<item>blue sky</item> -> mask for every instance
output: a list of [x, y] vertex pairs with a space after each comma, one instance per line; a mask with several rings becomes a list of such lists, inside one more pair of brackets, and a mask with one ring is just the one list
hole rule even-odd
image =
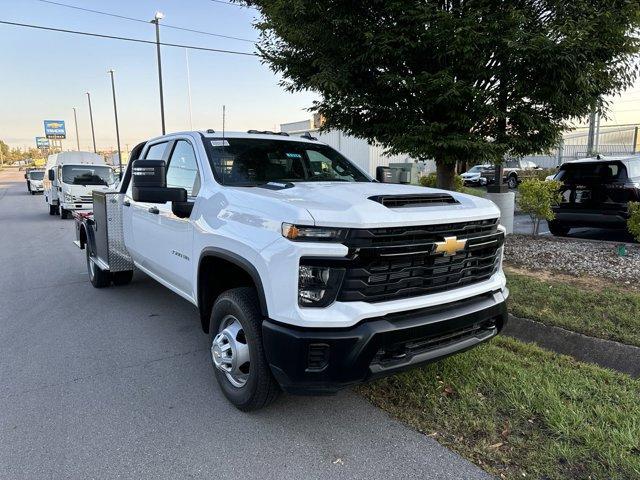
[[[34, 137], [43, 134], [42, 120], [67, 120], [68, 138], [64, 147], [75, 148], [72, 107], [78, 107], [79, 135], [82, 149], [90, 149], [91, 141], [86, 92], [91, 91], [98, 148], [115, 147], [115, 131], [108, 69], [115, 69], [122, 143], [130, 145], [160, 133], [157, 71], [155, 46], [57, 33], [0, 25], [0, 138], [13, 146], [34, 145]], [[222, 104], [227, 105], [227, 130], [274, 129], [281, 123], [309, 118], [308, 109], [316, 95], [310, 93], [289, 94], [278, 86], [278, 78], [256, 58], [197, 51], [190, 51], [193, 121], [195, 129], [222, 128]], [[157, 10], [162, 11], [167, 24], [255, 40], [258, 33], [251, 27], [256, 17], [253, 10], [206, 0], [59, 0], [60, 2], [142, 19], [151, 19]], [[0, 19], [10, 21], [155, 40], [154, 26], [70, 9], [33, 0], [0, 0]], [[167, 131], [189, 129], [185, 50], [164, 46], [163, 61]], [[213, 37], [165, 28], [162, 32], [162, 41], [253, 52], [251, 43]], [[640, 122], [640, 89], [637, 85], [614, 101], [610, 118], [602, 124]]]
[[[113, 68], [115, 72], [122, 143], [134, 144], [146, 138], [160, 134], [157, 68], [155, 46], [80, 36], [0, 25], [0, 138], [13, 146], [33, 145], [35, 136], [43, 134], [42, 121], [46, 119], [67, 120], [68, 138], [65, 147], [75, 148], [72, 107], [77, 107], [81, 149], [89, 149], [91, 140], [86, 91], [91, 92], [98, 149], [116, 145], [110, 81], [106, 70]], [[290, 94], [278, 86], [278, 78], [256, 58], [190, 50], [189, 54], [194, 129], [220, 129], [222, 125], [222, 104], [226, 105], [227, 130], [273, 129], [281, 123], [311, 117], [306, 111], [315, 97], [312, 93]], [[163, 23], [249, 39], [257, 39], [257, 33], [252, 26], [255, 16], [254, 10], [203, 0], [112, 0], [108, 2], [95, 0], [59, 0], [60, 2], [142, 19], [152, 19], [157, 9], [165, 14]], [[0, 20], [155, 40], [154, 26], [94, 14], [29, 0], [0, 0]], [[185, 49], [162, 47], [167, 132], [189, 129]], [[241, 51], [255, 51], [251, 43], [213, 37], [165, 28], [161, 31], [162, 41]]]

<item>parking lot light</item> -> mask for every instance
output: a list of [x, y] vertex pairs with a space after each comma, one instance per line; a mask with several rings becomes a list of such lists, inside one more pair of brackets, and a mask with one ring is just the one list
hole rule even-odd
[[157, 59], [158, 67], [159, 88], [162, 132], [163, 136], [166, 132], [165, 123], [164, 106], [163, 91], [162, 70], [161, 61], [160, 38], [160, 31], [159, 27], [160, 23], [160, 20], [164, 18], [164, 14], [160, 11], [156, 12], [153, 20], [151, 20], [151, 23], [155, 24], [156, 34]]

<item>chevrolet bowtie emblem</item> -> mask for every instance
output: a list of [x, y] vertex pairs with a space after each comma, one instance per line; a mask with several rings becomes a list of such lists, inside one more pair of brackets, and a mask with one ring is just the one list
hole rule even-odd
[[436, 253], [444, 253], [445, 256], [450, 256], [454, 255], [465, 248], [467, 239], [459, 240], [454, 236], [452, 237], [445, 237], [443, 242], [436, 242]]

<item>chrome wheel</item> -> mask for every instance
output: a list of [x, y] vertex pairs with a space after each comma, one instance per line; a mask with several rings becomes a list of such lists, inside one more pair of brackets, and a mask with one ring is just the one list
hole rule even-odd
[[216, 367], [225, 374], [229, 382], [235, 387], [239, 388], [244, 386], [249, 378], [250, 364], [250, 356], [249, 349], [242, 325], [238, 319], [231, 315], [227, 315], [220, 324], [217, 335], [214, 338], [211, 347], [211, 353], [213, 362]]

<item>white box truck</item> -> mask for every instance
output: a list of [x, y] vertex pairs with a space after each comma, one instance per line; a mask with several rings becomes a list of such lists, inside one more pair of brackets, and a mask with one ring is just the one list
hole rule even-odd
[[72, 210], [88, 210], [92, 208], [92, 191], [97, 186], [112, 187], [116, 185], [118, 180], [111, 167], [107, 165], [103, 157], [97, 154], [88, 152], [73, 151], [49, 155], [45, 168], [44, 197], [49, 209], [49, 215], [59, 215], [63, 219], [67, 218]]
[[[211, 130], [170, 134], [144, 142], [132, 150], [130, 164], [117, 190], [94, 190], [94, 213], [76, 213], [76, 245], [85, 250], [89, 277], [95, 288], [130, 283], [135, 267], [198, 307], [203, 331], [209, 333], [210, 361], [221, 390], [234, 405], [243, 411], [261, 408], [274, 399], [279, 389], [298, 394], [328, 394], [345, 387], [440, 359], [486, 342], [501, 331], [507, 320], [506, 300], [508, 293], [502, 267], [504, 228], [500, 225], [499, 210], [492, 202], [478, 197], [416, 186], [378, 183], [334, 149], [308, 136], [298, 138], [268, 132], [218, 133]], [[122, 294], [136, 295], [130, 288]]]

